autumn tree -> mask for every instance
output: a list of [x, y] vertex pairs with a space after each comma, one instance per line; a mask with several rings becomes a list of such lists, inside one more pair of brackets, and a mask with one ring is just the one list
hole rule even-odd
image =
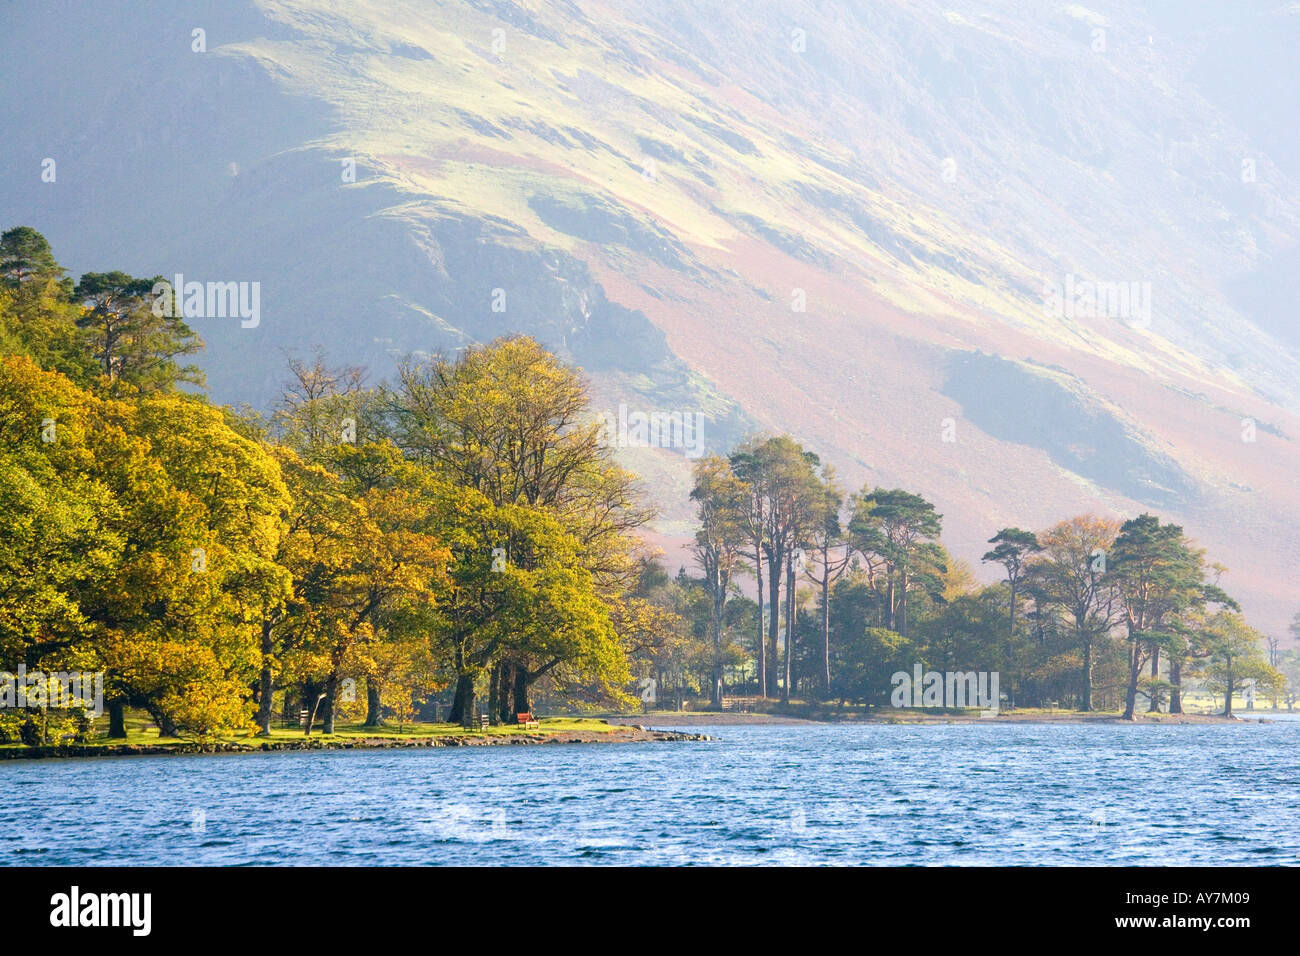
[[72, 303], [72, 282], [55, 260], [48, 243], [39, 233], [29, 227], [17, 227], [0, 234], [0, 352], [27, 356], [42, 368], [62, 373], [78, 386], [89, 387], [97, 377], [97, 369], [83, 332], [77, 325], [82, 310]]
[[[82, 567], [65, 579], [47, 545], [29, 540], [29, 562], [46, 550], [56, 592], [61, 580], [73, 586], [60, 597], [51, 591], [49, 610], [28, 625], [35, 640], [24, 656], [77, 648], [104, 670], [112, 734], [123, 736], [122, 707], [129, 700], [148, 710], [164, 733], [209, 736], [247, 723], [247, 690], [256, 659], [253, 623], [257, 606], [284, 583], [272, 557], [287, 496], [277, 468], [260, 447], [229, 428], [221, 412], [197, 399], [165, 394], [130, 403], [96, 397], [22, 359], [9, 358], [3, 366], [3, 428], [11, 431], [29, 477], [50, 468], [47, 492], [70, 487], [82, 498], [77, 510], [66, 514], [50, 542], [84, 531]], [[34, 505], [29, 482], [24, 505], [20, 471], [9, 468], [9, 485], [20, 514]], [[23, 617], [31, 619], [31, 597]]]
[[[597, 593], [608, 605], [622, 598], [635, 575], [637, 544], [630, 533], [650, 519], [652, 511], [643, 504], [633, 476], [617, 466], [603, 438], [603, 425], [591, 417], [586, 386], [579, 375], [527, 336], [518, 335], [462, 350], [455, 359], [439, 357], [425, 363], [404, 363], [395, 386], [384, 393], [393, 436], [400, 447], [415, 462], [429, 466], [451, 483], [478, 492], [494, 507], [517, 506], [553, 517], [576, 546], [579, 566], [589, 573]], [[493, 665], [500, 670], [492, 682], [512, 686], [516, 712], [527, 711], [528, 687], [560, 666], [551, 659], [529, 656], [522, 646]], [[525, 571], [526, 553], [513, 557], [512, 566]]]

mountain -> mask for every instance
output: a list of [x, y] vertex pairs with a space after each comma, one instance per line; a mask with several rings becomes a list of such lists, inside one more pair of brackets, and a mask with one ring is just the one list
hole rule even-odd
[[[1180, 522], [1232, 572], [1223, 580], [1258, 624], [1280, 636], [1299, 605], [1300, 337], [1300, 136], [1296, 130], [1300, 8], [1284, 3], [1177, 2], [1064, 4], [729, 2], [549, 0], [147, 2], [5, 6], [0, 34], [1, 148], [0, 223], [36, 226], [72, 271], [111, 268], [197, 280], [260, 282], [260, 319], [195, 318], [215, 399], [265, 405], [283, 377], [284, 352], [323, 347], [331, 361], [364, 364], [380, 379], [400, 360], [522, 329], [586, 368], [603, 409], [705, 415], [705, 447], [720, 452], [751, 429], [788, 430], [837, 466], [846, 484], [905, 485], [938, 503], [950, 549], [974, 564], [998, 526], [1041, 527], [1083, 509], [1128, 515], [1151, 509]], [[687, 456], [637, 447], [626, 452], [665, 507], [658, 538], [677, 542], [689, 533]]]

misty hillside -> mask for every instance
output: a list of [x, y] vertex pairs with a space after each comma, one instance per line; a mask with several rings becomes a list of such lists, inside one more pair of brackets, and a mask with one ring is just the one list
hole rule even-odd
[[[1035, 527], [1074, 511], [1161, 512], [1223, 557], [1249, 614], [1278, 636], [1299, 604], [1300, 460], [1300, 145], [1296, 125], [1300, 8], [1281, 3], [1018, 4], [882, 3], [386, 2], [8, 4], [0, 17], [1, 228], [27, 223], [46, 235], [68, 268], [261, 283], [261, 316], [254, 329], [231, 317], [191, 321], [208, 345], [203, 363], [216, 400], [265, 406], [282, 382], [285, 354], [322, 346], [332, 362], [364, 364], [378, 381], [400, 360], [524, 330], [586, 370], [606, 407], [704, 413], [707, 450], [722, 451], [752, 429], [789, 430], [835, 465], [846, 485], [907, 485], [937, 502], [951, 550], [974, 565], [998, 526]], [[687, 457], [633, 448], [627, 456], [665, 506], [658, 534], [669, 543], [688, 534]], [[1101, 307], [1073, 293], [1103, 283]], [[56, 181], [42, 181], [44, 159], [56, 160]]]

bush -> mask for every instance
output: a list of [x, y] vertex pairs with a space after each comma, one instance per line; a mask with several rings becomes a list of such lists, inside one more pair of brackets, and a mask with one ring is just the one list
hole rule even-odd
[[23, 714], [10, 709], [0, 709], [0, 744], [9, 744], [19, 741], [20, 728], [24, 718]]

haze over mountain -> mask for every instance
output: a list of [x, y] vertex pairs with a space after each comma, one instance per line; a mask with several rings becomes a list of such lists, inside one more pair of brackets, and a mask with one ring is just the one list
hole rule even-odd
[[[214, 398], [265, 406], [283, 378], [284, 354], [323, 346], [330, 361], [365, 365], [381, 380], [399, 359], [524, 330], [586, 369], [604, 407], [704, 413], [706, 448], [719, 452], [752, 429], [789, 431], [836, 466], [847, 487], [904, 485], [937, 502], [951, 551], [974, 564], [999, 526], [1039, 527], [1084, 509], [1127, 515], [1150, 509], [1179, 522], [1232, 571], [1223, 581], [1259, 625], [1278, 637], [1299, 605], [1300, 337], [1300, 143], [1296, 129], [1300, 8], [1282, 3], [1057, 4], [730, 2], [357, 2], [242, 0], [218, 3], [7, 4], [0, 18], [1, 227], [27, 223], [46, 235], [67, 268], [261, 283], [261, 323], [195, 318]], [[688, 459], [675, 451], [627, 450], [665, 510], [657, 532], [668, 542], [689, 534]], [[1095, 316], [1068, 290], [1099, 281], [1118, 307]], [[44, 159], [56, 160], [56, 181], [41, 180]]]

